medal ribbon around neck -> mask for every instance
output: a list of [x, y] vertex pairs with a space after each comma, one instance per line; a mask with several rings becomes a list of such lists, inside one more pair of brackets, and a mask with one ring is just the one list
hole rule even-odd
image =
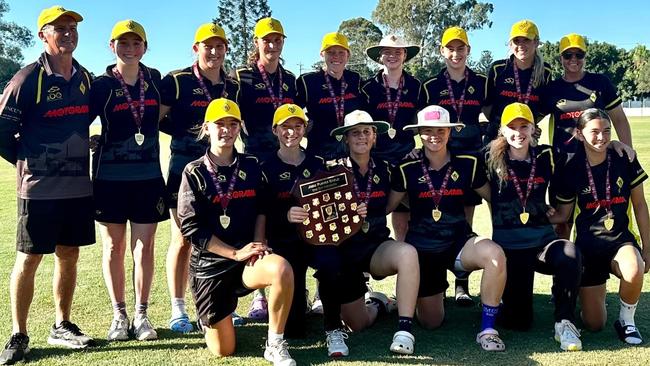
[[[607, 154], [607, 168], [605, 182], [605, 208], [609, 217], [611, 217], [611, 189], [610, 176], [611, 158], [610, 154]], [[585, 164], [590, 188], [594, 201], [597, 205], [596, 212], [601, 206], [600, 201], [598, 197], [594, 179], [593, 177], [592, 170], [590, 166], [587, 158], [585, 158]]]
[[[367, 210], [369, 203], [372, 192], [372, 186], [373, 180], [372, 182], [373, 175], [372, 164], [372, 160], [370, 160], [368, 169], [367, 173], [368, 177], [364, 199], [362, 201], [363, 205], [365, 203]], [[359, 186], [355, 176], [352, 181], [353, 183], [353, 188], [358, 198], [361, 199], [361, 194]], [[366, 233], [369, 229], [369, 224], [364, 217], [364, 222], [362, 226], [362, 230]], [[348, 158], [348, 162], [350, 166], [352, 165], [350, 157]]]
[[432, 198], [435, 205], [435, 209], [438, 210], [440, 203], [452, 172], [452, 165], [450, 164], [446, 172], [439, 190], [436, 191], [431, 180], [428, 169], [425, 165], [423, 160], [420, 161], [425, 180], [429, 190], [432, 194]]
[[513, 169], [509, 165], [508, 169], [508, 173], [515, 187], [520, 203], [521, 203], [523, 212], [520, 215], [520, 219], [524, 225], [528, 220], [528, 214], [526, 211], [526, 207], [527, 201], [532, 191], [536, 169], [536, 157], [533, 149], [530, 150], [531, 160], [531, 170], [527, 181], [526, 188], [526, 193], [524, 194], [522, 190], [521, 185], [518, 178]]
[[219, 183], [217, 173], [214, 168], [211, 160], [210, 160], [207, 155], [204, 158], [204, 163], [211, 177], [217, 191], [217, 196], [220, 200], [220, 204], [225, 215], [234, 190], [234, 188], [239, 171], [239, 159], [237, 162], [234, 170], [231, 176], [227, 191], [225, 194]]
[[388, 105], [388, 121], [392, 127], [396, 119], [397, 112], [398, 112], [404, 85], [404, 76], [402, 75], [399, 81], [395, 100], [393, 103], [392, 99], [388, 79], [386, 75], [382, 73], [383, 83], [385, 88], [385, 92], [386, 98]]
[[[196, 77], [201, 88], [208, 101], [209, 102], [213, 100], [213, 99], [199, 71], [198, 63], [194, 63], [192, 69], [193, 67], [193, 72], [195, 77]], [[221, 95], [222, 98], [226, 98], [226, 88], [227, 84], [225, 79], [224, 77], [223, 89]]]
[[332, 83], [327, 71], [324, 72], [326, 82], [331, 99], [335, 109], [337, 124], [339, 127], [343, 124], [345, 113], [345, 91], [347, 87], [347, 84], [343, 76], [341, 78], [341, 84], [340, 101], [337, 102], [336, 97]]
[[464, 104], [465, 99], [465, 95], [469, 79], [469, 73], [467, 68], [465, 68], [464, 77], [464, 84], [462, 92], [460, 97], [457, 102], [454, 94], [452, 85], [451, 78], [448, 71], [444, 72], [450, 99], [452, 106], [457, 115], [457, 120], [460, 124], [461, 120], [461, 116]]
[[531, 74], [528, 85], [527, 90], [525, 95], [521, 95], [521, 90], [520, 79], [518, 69], [515, 62], [513, 62], [513, 70], [515, 82], [516, 90], [518, 94], [518, 102], [525, 103], [523, 104], [528, 104], [532, 90], [533, 82], [532, 78], [532, 74]]
[[145, 98], [144, 75], [143, 71], [140, 68], [138, 73], [139, 83], [139, 110], [136, 110], [133, 100], [122, 75], [119, 71], [116, 66], [111, 70], [120, 83], [123, 93], [126, 98], [135, 123], [137, 127], [139, 134], [140, 132], [145, 110]]
[[272, 100], [275, 109], [279, 108], [282, 104], [283, 96], [283, 80], [282, 71], [279, 65], [276, 72], [279, 74], [278, 77], [279, 81], [278, 96], [276, 99], [275, 94], [273, 91], [273, 85], [269, 79], [268, 75], [263, 64], [258, 60], [257, 65], [263, 80], [264, 84], [266, 85], [267, 91]]

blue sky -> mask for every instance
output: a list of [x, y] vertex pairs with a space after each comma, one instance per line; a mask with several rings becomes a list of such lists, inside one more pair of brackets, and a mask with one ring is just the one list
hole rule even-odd
[[[113, 62], [114, 58], [108, 47], [108, 39], [112, 26], [116, 21], [131, 18], [143, 24], [148, 34], [150, 49], [143, 59], [144, 63], [165, 73], [171, 70], [184, 67], [194, 62], [191, 47], [194, 31], [199, 25], [216, 17], [218, 0], [183, 0], [179, 1], [125, 0], [97, 1], [81, 0], [8, 0], [11, 10], [4, 18], [26, 26], [36, 32], [36, 20], [41, 10], [55, 4], [60, 4], [83, 15], [86, 19], [79, 25], [80, 41], [74, 57], [95, 74], [103, 73], [105, 66]], [[495, 58], [504, 58], [507, 53], [506, 42], [510, 26], [518, 20], [526, 18], [534, 20], [540, 29], [542, 41], [557, 41], [562, 35], [573, 32], [584, 34], [591, 39], [612, 43], [627, 49], [639, 44], [650, 46], [650, 8], [645, 0], [628, 0], [624, 2], [610, 1], [556, 0], [534, 1], [494, 0], [493, 27], [469, 33], [474, 55], [479, 55], [481, 50], [490, 50]], [[306, 69], [319, 59], [320, 40], [325, 33], [335, 31], [343, 20], [361, 16], [370, 19], [377, 0], [330, 0], [326, 1], [268, 0], [274, 16], [282, 21], [287, 37], [283, 54], [287, 68], [298, 74], [300, 61]], [[42, 52], [43, 46], [36, 40], [35, 45], [24, 51], [25, 63], [32, 62]]]

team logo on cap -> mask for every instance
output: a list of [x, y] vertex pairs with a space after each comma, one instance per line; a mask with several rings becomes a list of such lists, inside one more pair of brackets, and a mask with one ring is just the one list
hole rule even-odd
[[425, 120], [440, 120], [441, 115], [440, 111], [428, 111], [430, 112], [426, 112], [424, 115]]
[[275, 24], [272, 18], [269, 18], [267, 22], [270, 29], [275, 30], [276, 30], [275, 28]]
[[519, 25], [519, 29], [523, 31], [524, 31], [528, 28], [529, 24], [528, 22], [521, 22]]
[[291, 114], [294, 114], [296, 112], [296, 108], [294, 106], [290, 106], [289, 105], [288, 110]]
[[134, 30], [136, 27], [135, 23], [132, 21], [128, 21], [126, 25], [126, 27], [130, 30]]
[[65, 12], [66, 10], [66, 9], [62, 7], [59, 7], [55, 9], [59, 12]]
[[390, 38], [390, 40], [394, 42], [397, 41], [397, 37], [394, 35], [393, 34]]
[[218, 29], [216, 25], [214, 24], [213, 24], [210, 29], [211, 32], [214, 33], [218, 33]]
[[228, 104], [224, 104], [223, 109], [225, 112], [229, 112], [230, 110], [230, 106]]

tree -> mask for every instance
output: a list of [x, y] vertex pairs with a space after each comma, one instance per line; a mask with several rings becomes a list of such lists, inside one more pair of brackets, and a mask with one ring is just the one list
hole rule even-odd
[[343, 21], [337, 30], [348, 37], [351, 53], [348, 63], [350, 69], [359, 73], [363, 79], [367, 79], [371, 77], [379, 67], [377, 63], [367, 58], [365, 51], [367, 47], [376, 45], [380, 42], [383, 35], [381, 30], [374, 24], [370, 21], [361, 17]]
[[650, 51], [643, 45], [638, 45], [628, 52], [628, 58], [632, 66], [627, 69], [624, 79], [628, 82], [625, 84], [630, 84], [634, 86], [634, 92], [630, 93], [635, 97], [643, 98], [650, 95]]
[[489, 50], [483, 50], [480, 57], [478, 61], [472, 61], [474, 60], [469, 61], [469, 66], [476, 72], [486, 75], [488, 74], [489, 68], [494, 60], [492, 55]]
[[4, 86], [19, 69], [23, 60], [22, 49], [33, 45], [33, 36], [31, 32], [27, 27], [21, 26], [15, 23], [3, 20], [3, 15], [11, 9], [5, 0], [0, 0], [0, 88], [4, 88]]
[[226, 68], [232, 68], [247, 64], [248, 57], [253, 47], [252, 39], [255, 23], [260, 19], [266, 17], [270, 17], [272, 12], [266, 0], [219, 0], [218, 11], [218, 18], [213, 19], [213, 22], [223, 27], [229, 40], [229, 48], [226, 60]]
[[467, 31], [484, 28], [484, 26], [491, 27], [492, 22], [488, 19], [494, 8], [492, 4], [479, 2], [475, 0], [379, 0], [378, 4], [373, 13], [373, 20], [379, 24], [384, 26], [392, 33], [403, 34], [408, 41], [421, 46], [421, 52], [408, 67], [413, 74], [423, 79], [433, 76], [444, 66], [440, 61], [439, 50], [441, 36], [445, 29], [452, 26], [461, 26]]

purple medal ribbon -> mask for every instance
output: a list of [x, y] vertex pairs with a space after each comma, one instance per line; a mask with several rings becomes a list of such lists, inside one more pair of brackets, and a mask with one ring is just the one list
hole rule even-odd
[[206, 154], [204, 157], [204, 163], [211, 177], [217, 191], [217, 196], [220, 200], [220, 204], [224, 213], [225, 214], [233, 193], [236, 180], [239, 170], [239, 159], [237, 162], [234, 170], [231, 176], [227, 192], [224, 194], [223, 190], [220, 185], [218, 179], [217, 172], [214, 170], [212, 162]]
[[264, 66], [261, 62], [257, 61], [257, 66], [259, 70], [270, 97], [271, 97], [275, 109], [279, 108], [282, 104], [283, 96], [283, 82], [282, 71], [279, 65], [277, 71], [278, 73], [279, 84], [278, 93], [278, 98], [276, 98], [273, 89], [273, 85], [270, 81]]
[[532, 191], [536, 169], [536, 159], [535, 154], [532, 148], [530, 152], [531, 156], [531, 169], [526, 186], [526, 191], [525, 196], [522, 190], [521, 185], [517, 176], [512, 168], [508, 166], [508, 173], [514, 185], [521, 204], [524, 212], [526, 212], [526, 207], [527, 201]]
[[437, 211], [450, 177], [451, 176], [452, 168], [451, 163], [449, 166], [443, 179], [440, 189], [437, 192], [434, 187], [430, 177], [429, 172], [422, 159], [420, 161], [425, 180], [428, 186], [429, 191], [432, 193], [432, 198], [434, 202]]
[[527, 90], [525, 95], [522, 95], [521, 92], [520, 78], [519, 76], [518, 69], [515, 62], [513, 62], [513, 70], [515, 82], [516, 90], [518, 94], [518, 102], [526, 104], [528, 104], [532, 90], [533, 81], [532, 78], [532, 73], [528, 84]]
[[394, 102], [392, 102], [392, 99], [388, 80], [385, 74], [382, 74], [383, 82], [384, 83], [386, 99], [388, 104], [388, 121], [391, 126], [394, 124], [399, 107], [401, 99], [402, 94], [402, 90], [404, 86], [404, 78], [403, 74], [400, 78], [396, 94], [396, 98]]
[[[373, 175], [372, 164], [369, 164], [369, 167], [367, 173], [368, 177], [365, 195], [363, 201], [361, 202], [367, 205], [365, 206], [368, 206], [370, 198], [372, 191], [372, 186], [373, 180], [372, 182]], [[355, 178], [354, 177], [353, 182], [353, 187], [357, 196], [357, 197], [361, 198], [361, 194], [359, 186]]]
[[340, 100], [341, 101], [337, 102], [335, 93], [329, 76], [326, 71], [324, 73], [330, 96], [334, 105], [337, 121], [337, 125], [340, 126], [343, 124], [345, 112], [344, 108], [345, 102], [345, 91], [347, 87], [347, 84], [343, 76], [341, 79], [341, 87]]
[[144, 116], [145, 108], [145, 96], [144, 77], [144, 73], [140, 68], [138, 73], [139, 81], [139, 110], [136, 110], [134, 103], [123, 77], [116, 66], [111, 70], [120, 83], [123, 93], [126, 98], [132, 114], [135, 123], [138, 129], [138, 133], [140, 133], [142, 122]]
[[465, 96], [469, 79], [469, 73], [467, 68], [465, 68], [464, 77], [465, 81], [463, 89], [459, 100], [457, 101], [454, 94], [450, 76], [448, 71], [445, 71], [445, 75], [448, 91], [452, 106], [457, 115], [457, 120], [460, 124], [461, 120], [461, 116], [464, 104]]
[[[199, 71], [198, 63], [194, 63], [193, 66], [193, 72], [198, 81], [199, 84], [204, 94], [210, 103], [213, 99]], [[225, 79], [224, 77], [223, 89], [221, 95], [222, 98], [225, 98], [227, 93], [226, 92], [226, 88], [227, 84]]]
[[[609, 154], [607, 154], [607, 168], [605, 182], [605, 206], [608, 216], [611, 216], [611, 189], [610, 176], [611, 158]], [[592, 171], [587, 158], [585, 158], [585, 164], [590, 188], [594, 201], [597, 205], [596, 212], [601, 206], [600, 201], [598, 197], [594, 179], [593, 176]]]

